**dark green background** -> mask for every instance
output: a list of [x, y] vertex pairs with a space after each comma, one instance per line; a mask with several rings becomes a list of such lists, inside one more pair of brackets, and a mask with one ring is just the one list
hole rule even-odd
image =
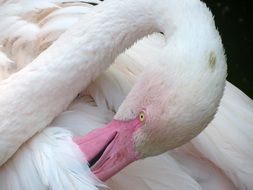
[[211, 10], [215, 16], [216, 24], [221, 35], [226, 52], [227, 57], [228, 69], [228, 80], [238, 87], [245, 93], [253, 99], [253, 63], [252, 59], [253, 57], [252, 38], [253, 32], [252, 28], [253, 11], [251, 0], [245, 1], [247, 0], [239, 0], [235, 1], [231, 0], [203, 0], [208, 6]]

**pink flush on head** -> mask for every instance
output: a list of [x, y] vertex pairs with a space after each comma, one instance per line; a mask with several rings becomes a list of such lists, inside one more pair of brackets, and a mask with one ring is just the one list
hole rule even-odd
[[125, 121], [113, 120], [104, 127], [92, 131], [86, 135], [82, 137], [75, 137], [74, 141], [79, 147], [84, 154], [86, 159], [89, 161], [94, 160], [95, 163], [91, 167], [92, 172], [101, 180], [104, 181], [108, 179], [133, 161], [138, 160], [138, 156], [134, 150], [133, 133], [140, 128], [143, 124], [138, 117], [129, 121]]

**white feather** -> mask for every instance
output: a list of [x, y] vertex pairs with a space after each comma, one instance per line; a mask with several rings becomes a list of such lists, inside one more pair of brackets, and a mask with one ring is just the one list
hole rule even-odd
[[252, 178], [253, 174], [253, 153], [252, 149], [253, 141], [253, 101], [235, 87], [231, 83], [227, 82], [226, 89], [219, 109], [214, 120], [212, 122], [203, 133], [202, 133], [195, 139], [193, 141], [194, 146], [208, 159], [223, 171], [234, 183], [238, 189], [251, 189], [253, 186]]
[[72, 134], [62, 128], [50, 127], [34, 137], [24, 145], [18, 151], [12, 159], [10, 159], [0, 171], [0, 185], [6, 190], [26, 189], [51, 190], [57, 190], [82, 189], [93, 190], [97, 189], [94, 185], [100, 186], [100, 184], [91, 173], [83, 155], [75, 144], [72, 139]]
[[[2, 51], [8, 55], [15, 63], [18, 70], [22, 68], [29, 63], [51, 44], [54, 41], [68, 28], [79, 20], [79, 18], [87, 13], [91, 10], [92, 5], [80, 1], [54, 0], [45, 0], [34, 1], [30, 0], [26, 1], [20, 0], [15, 0], [11, 1], [9, 0], [1, 3], [0, 8], [0, 44], [4, 44]], [[100, 1], [95, 0], [91, 0], [90, 3], [100, 3]]]
[[16, 70], [15, 65], [7, 56], [6, 54], [0, 51], [0, 80], [7, 78], [10, 74]]
[[[14, 157], [7, 162], [0, 170], [0, 184], [2, 189], [7, 190], [32, 189], [96, 189], [95, 185], [100, 185], [91, 175], [88, 170], [87, 164], [71, 139], [72, 135], [69, 131], [76, 135], [84, 134], [94, 128], [101, 127], [110, 120], [146, 65], [153, 60], [157, 59], [159, 53], [165, 42], [161, 34], [156, 34], [138, 43], [115, 61], [115, 65], [93, 82], [79, 99], [75, 100], [66, 112], [64, 112], [55, 119], [52, 125], [58, 128], [49, 128], [42, 131], [21, 147]], [[202, 134], [196, 138], [189, 144], [173, 152], [156, 157], [143, 160], [129, 166], [110, 180], [107, 184], [114, 190], [136, 189], [140, 190], [149, 189], [210, 189], [225, 190], [221, 178], [228, 182], [231, 188], [252, 189], [253, 163], [252, 139], [253, 131], [253, 104], [251, 100], [231, 84], [227, 83], [226, 90], [217, 114], [214, 120]], [[30, 51], [26, 49], [23, 53], [20, 49], [25, 43], [31, 49], [27, 42], [34, 42], [38, 40], [38, 30], [42, 39], [38, 45], [44, 47], [44, 42], [51, 44], [68, 26], [75, 22], [78, 15], [86, 12], [87, 7], [68, 7], [59, 9], [61, 3], [55, 0], [49, 1], [31, 1], [27, 2], [15, 0], [3, 4], [7, 6], [13, 6], [13, 11], [10, 12], [9, 17], [0, 21], [0, 27], [6, 27], [6, 31], [1, 30], [0, 37], [7, 36], [11, 39], [7, 47], [12, 48], [15, 43], [15, 49], [4, 49], [9, 52], [25, 56], [21, 68], [41, 51], [34, 52], [28, 60], [24, 52]], [[39, 14], [38, 9], [52, 9], [42, 26], [21, 19], [26, 18], [24, 14], [28, 11]], [[8, 67], [13, 64], [6, 55], [0, 52], [0, 66]], [[68, 25], [64, 26], [60, 17], [68, 19]], [[15, 3], [20, 6], [28, 5], [22, 9], [14, 7]], [[12, 41], [16, 37], [20, 38], [12, 44]], [[198, 151], [190, 151], [191, 146]], [[8, 35], [7, 31], [14, 31]], [[48, 38], [49, 34], [54, 36]]]

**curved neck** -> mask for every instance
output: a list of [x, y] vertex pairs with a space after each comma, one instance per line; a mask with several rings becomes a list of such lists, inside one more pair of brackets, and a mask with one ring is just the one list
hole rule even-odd
[[[154, 3], [153, 1], [139, 0], [129, 0], [123, 1], [114, 0], [107, 1], [96, 7], [91, 14], [80, 20], [81, 21], [61, 36], [58, 40], [30, 64], [22, 70], [1, 83], [0, 88], [1, 93], [0, 102], [0, 164], [1, 165], [17, 150], [19, 146], [37, 132], [45, 127], [61, 112], [65, 109], [77, 95], [81, 91], [93, 80], [112, 63], [116, 56], [142, 37], [152, 33], [161, 31], [165, 33], [168, 38], [172, 34], [174, 30], [180, 27], [178, 23], [179, 20], [189, 20], [182, 23], [191, 24], [195, 27], [200, 23], [194, 24], [195, 10], [186, 11], [195, 4], [199, 5], [201, 3], [196, 0], [165, 0]], [[184, 17], [184, 13], [190, 14]]]

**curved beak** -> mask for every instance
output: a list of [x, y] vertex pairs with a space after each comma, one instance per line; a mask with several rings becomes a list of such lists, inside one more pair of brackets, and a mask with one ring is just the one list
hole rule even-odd
[[111, 177], [129, 164], [138, 159], [138, 156], [134, 150], [133, 133], [142, 125], [138, 118], [132, 120], [128, 121], [123, 121], [113, 120], [104, 127], [92, 131], [86, 135], [82, 137], [75, 137], [73, 140], [79, 147], [84, 154], [89, 163], [91, 170], [100, 180], [104, 181]]

